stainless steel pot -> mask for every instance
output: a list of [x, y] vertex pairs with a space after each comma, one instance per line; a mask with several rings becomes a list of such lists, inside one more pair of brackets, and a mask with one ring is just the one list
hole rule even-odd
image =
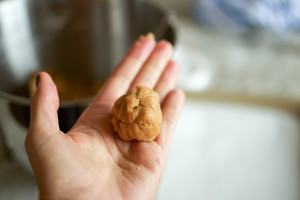
[[[79, 77], [91, 80], [105, 80], [110, 73], [124, 55], [130, 46], [139, 35], [153, 32], [158, 40], [165, 39], [176, 45], [176, 31], [173, 14], [165, 11], [145, 1], [133, 0], [112, 0], [108, 1], [96, 0], [9, 0], [0, 2], [0, 97], [9, 109], [16, 121], [26, 128], [29, 123], [29, 111], [30, 99], [22, 94], [24, 85], [32, 73], [48, 68], [53, 68], [68, 76]], [[90, 98], [73, 101], [62, 101], [58, 112], [61, 131], [68, 131], [91, 100]], [[1, 120], [5, 121], [6, 115]]]

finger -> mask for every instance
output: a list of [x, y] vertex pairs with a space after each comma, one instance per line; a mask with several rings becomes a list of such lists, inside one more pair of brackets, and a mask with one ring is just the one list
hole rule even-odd
[[154, 48], [156, 43], [153, 34], [149, 34], [140, 38], [131, 48], [127, 54], [118, 66], [112, 73], [96, 97], [94, 101], [112, 102], [127, 91], [132, 81]]
[[59, 131], [59, 127], [58, 120], [57, 111], [59, 107], [59, 99], [56, 87], [50, 76], [45, 72], [40, 72], [37, 77], [38, 86], [35, 95], [32, 100], [30, 111], [30, 123], [28, 135], [30, 135], [39, 138], [48, 137], [49, 135]]
[[169, 62], [167, 65], [167, 66], [161, 76], [154, 89], [160, 96], [160, 101], [163, 102], [168, 92], [174, 88], [176, 84], [176, 80], [177, 81], [180, 69], [180, 67], [178, 63], [174, 61], [169, 61]]
[[158, 80], [162, 72], [166, 66], [171, 56], [173, 51], [173, 47], [172, 46], [169, 42], [165, 41], [159, 41], [152, 53], [144, 65], [141, 69], [136, 77], [133, 81], [130, 87], [131, 88], [140, 85], [146, 86], [150, 88], [153, 88]]
[[170, 146], [171, 140], [175, 130], [181, 111], [183, 107], [185, 97], [184, 93], [180, 90], [171, 90], [173, 91], [169, 92], [164, 102], [164, 104], [162, 108], [163, 117], [163, 121], [161, 131], [159, 135], [155, 140], [165, 151], [168, 151]]

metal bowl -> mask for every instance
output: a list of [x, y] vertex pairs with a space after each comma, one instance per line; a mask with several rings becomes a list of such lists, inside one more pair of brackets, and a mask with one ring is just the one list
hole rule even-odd
[[[104, 81], [123, 56], [133, 42], [142, 34], [153, 32], [156, 36], [157, 40], [164, 39], [169, 41], [176, 46], [176, 31], [173, 14], [157, 7], [145, 1], [133, 0], [112, 0], [108, 1], [96, 0], [18, 0], [8, 1], [0, 1], [0, 99], [7, 105], [18, 123], [28, 128], [29, 120], [29, 114], [30, 98], [23, 94], [26, 83], [30, 75], [35, 72], [51, 68], [67, 76], [78, 77], [90, 80]], [[61, 101], [58, 113], [61, 130], [66, 132], [70, 129], [85, 108], [91, 102], [92, 96], [83, 99], [66, 101]]]

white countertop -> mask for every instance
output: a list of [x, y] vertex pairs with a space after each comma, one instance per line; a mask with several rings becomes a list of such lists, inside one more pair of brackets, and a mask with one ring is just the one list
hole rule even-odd
[[269, 108], [201, 101], [188, 99], [185, 105], [181, 119], [173, 141], [165, 174], [158, 194], [157, 199], [191, 199], [242, 200], [296, 200], [300, 199], [300, 131], [299, 119], [292, 113]]
[[[185, 105], [180, 121], [173, 140], [166, 170], [156, 199], [208, 199], [237, 200], [241, 199], [248, 200], [296, 200], [300, 199], [300, 193], [298, 189], [300, 185], [299, 167], [300, 159], [300, 127], [298, 117], [294, 114], [285, 111], [260, 107], [193, 100], [188, 98]], [[37, 197], [37, 189], [32, 175], [17, 163], [8, 161], [0, 163], [0, 200], [34, 199]]]

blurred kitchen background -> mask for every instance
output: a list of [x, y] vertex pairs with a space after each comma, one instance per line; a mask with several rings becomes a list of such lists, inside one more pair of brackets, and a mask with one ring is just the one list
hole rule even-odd
[[[275, 0], [271, 1], [255, 0], [236, 1], [232, 0], [164, 0], [148, 0], [148, 4], [159, 10], [155, 16], [149, 11], [147, 16], [138, 15], [140, 22], [157, 21], [149, 25], [158, 38], [167, 39], [175, 45], [174, 57], [182, 66], [178, 86], [186, 92], [187, 99], [171, 148], [165, 173], [156, 198], [160, 200], [171, 199], [252, 200], [300, 200], [300, 122], [299, 118], [300, 104], [300, 3], [296, 0]], [[1, 200], [37, 199], [38, 193], [33, 175], [28, 162], [24, 148], [26, 129], [20, 122], [20, 115], [16, 120], [16, 113], [23, 111], [12, 109], [11, 100], [18, 105], [28, 105], [28, 99], [9, 95], [4, 85], [11, 80], [5, 77], [9, 70], [5, 68], [4, 58], [13, 66], [17, 66], [15, 70], [19, 81], [30, 73], [23, 68], [25, 62], [33, 68], [38, 65], [31, 50], [27, 48], [34, 40], [32, 35], [21, 34], [24, 38], [15, 37], [6, 30], [29, 31], [21, 28], [20, 22], [8, 16], [25, 0], [1, 0], [0, 5], [0, 72], [1, 76], [0, 107], [0, 196]], [[113, 43], [108, 42], [111, 61], [101, 54], [96, 62], [104, 62], [108, 66], [114, 66], [124, 54], [124, 50], [140, 34], [145, 34], [133, 24], [129, 29], [122, 21], [114, 20], [123, 15], [122, 2], [136, 2], [132, 0], [126, 1], [110, 0], [94, 0], [95, 4], [112, 1], [114, 14], [109, 15], [112, 10], [103, 9], [112, 19], [107, 25], [104, 20], [98, 30], [102, 37], [114, 38]], [[38, 29], [38, 33], [55, 32], [57, 27], [63, 26], [63, 19], [59, 23], [48, 20], [42, 29]], [[39, 13], [29, 13], [23, 12], [12, 13], [14, 16], [25, 17], [29, 14], [33, 22]], [[16, 46], [20, 49], [17, 53], [9, 48]], [[68, 0], [53, 0], [53, 2], [64, 3]], [[96, 78], [107, 77], [108, 71]], [[113, 32], [101, 31], [107, 27]], [[52, 54], [49, 58], [45, 57], [43, 61], [51, 60]], [[136, 7], [134, 12], [138, 13], [140, 7]], [[44, 11], [48, 9], [45, 3]], [[135, 1], [143, 4], [142, 0]]]

